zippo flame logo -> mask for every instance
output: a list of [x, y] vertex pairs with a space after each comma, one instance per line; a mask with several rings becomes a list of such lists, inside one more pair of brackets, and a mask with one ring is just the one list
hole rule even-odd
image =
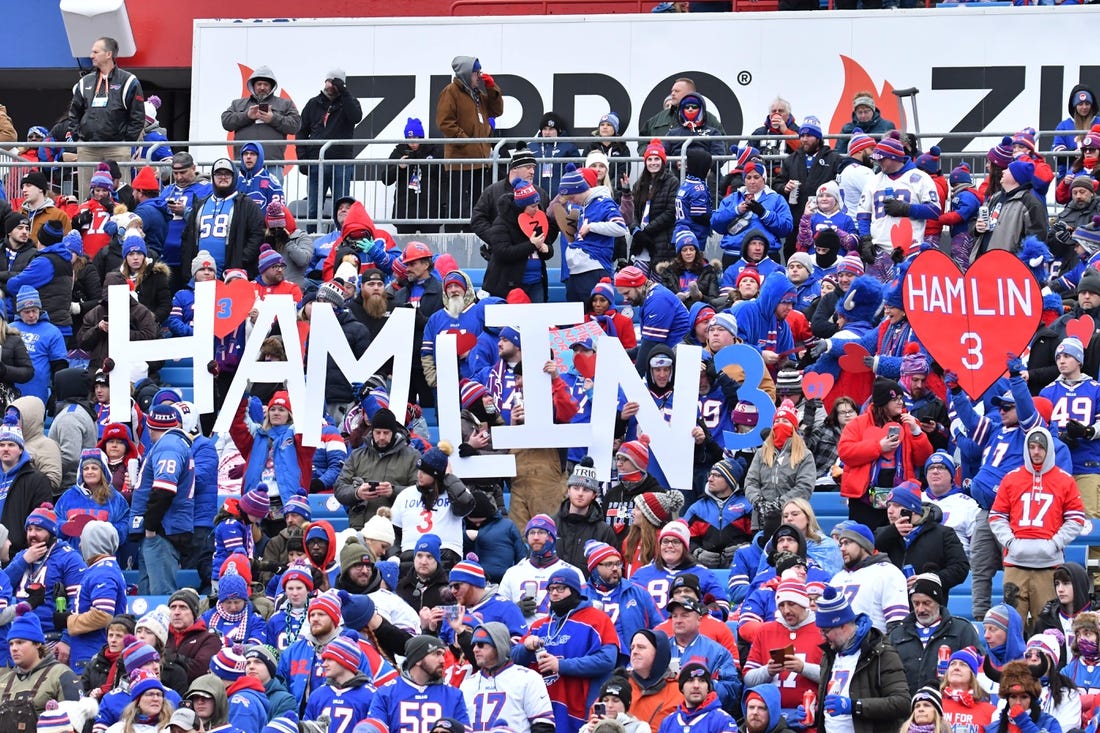
[[[251, 92], [248, 88], [248, 81], [255, 69], [239, 63], [237, 63], [241, 75], [242, 85], [241, 98], [249, 96]], [[287, 145], [286, 150], [285, 157], [288, 161], [297, 160], [296, 149], [295, 145]], [[237, 154], [233, 145], [229, 144], [226, 149], [231, 160], [237, 161]], [[278, 97], [294, 102], [287, 92], [280, 86], [278, 90]], [[288, 175], [294, 164], [289, 163], [284, 166], [283, 176]], [[227, 132], [227, 140], [232, 141], [235, 139], [235, 132]], [[295, 135], [288, 135], [288, 140], [295, 140]]]
[[843, 126], [851, 121], [853, 112], [851, 102], [855, 94], [860, 91], [870, 92], [882, 117], [895, 122], [899, 130], [905, 130], [905, 115], [899, 100], [893, 93], [894, 87], [889, 81], [884, 81], [880, 92], [876, 92], [876, 84], [871, 77], [857, 61], [846, 56], [840, 55], [843, 66], [845, 83], [829, 125], [829, 133], [839, 133]]

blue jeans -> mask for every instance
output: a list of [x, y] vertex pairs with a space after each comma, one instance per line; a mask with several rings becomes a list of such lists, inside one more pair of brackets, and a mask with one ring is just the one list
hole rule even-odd
[[[323, 203], [330, 190], [333, 203], [338, 199], [349, 194], [351, 182], [354, 178], [354, 166], [343, 164], [329, 164], [325, 163], [322, 175], [316, 165], [309, 167], [308, 174], [307, 194], [308, 202], [307, 215], [309, 219], [316, 219], [323, 210]], [[319, 231], [319, 223], [308, 227], [308, 231]]]
[[176, 547], [162, 535], [143, 538], [141, 553], [141, 578], [139, 582], [139, 593], [150, 595], [170, 595], [177, 590], [176, 577], [180, 568], [180, 556]]

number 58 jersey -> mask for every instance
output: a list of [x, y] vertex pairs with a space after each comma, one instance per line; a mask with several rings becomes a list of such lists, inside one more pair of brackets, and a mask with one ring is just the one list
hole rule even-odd
[[501, 725], [516, 733], [529, 733], [540, 730], [553, 730], [555, 726], [553, 712], [545, 681], [540, 674], [528, 668], [509, 663], [493, 674], [488, 673], [484, 670], [466, 677], [461, 688], [473, 732], [486, 731]]

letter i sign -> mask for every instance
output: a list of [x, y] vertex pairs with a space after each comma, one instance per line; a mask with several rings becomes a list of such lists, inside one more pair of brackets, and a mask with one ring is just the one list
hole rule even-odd
[[984, 254], [963, 274], [949, 256], [937, 250], [928, 250], [918, 255], [911, 263], [904, 276], [903, 307], [916, 336], [935, 361], [945, 370], [957, 373], [960, 387], [973, 399], [977, 399], [1005, 372], [1008, 354], [1020, 354], [1026, 349], [1039, 324], [1042, 313], [1042, 296], [1039, 285], [1026, 265], [1009, 251], [997, 250]]

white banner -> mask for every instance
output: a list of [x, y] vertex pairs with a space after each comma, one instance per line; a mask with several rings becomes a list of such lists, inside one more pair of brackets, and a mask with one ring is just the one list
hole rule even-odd
[[[496, 129], [518, 136], [533, 136], [542, 113], [552, 109], [574, 124], [574, 133], [587, 135], [610, 107], [624, 121], [623, 134], [636, 135], [639, 122], [656, 112], [677, 76], [692, 76], [729, 134], [747, 133], [762, 125], [770, 102], [777, 94], [789, 100], [797, 120], [813, 114], [833, 133], [850, 119], [853, 92], [872, 90], [886, 116], [900, 123], [895, 89], [917, 87], [920, 125], [924, 132], [973, 131], [1014, 131], [1026, 126], [1050, 130], [1065, 116], [1068, 91], [1081, 79], [1100, 81], [1100, 66], [1081, 66], [1072, 39], [1092, 37], [1088, 29], [1100, 30], [1100, 9], [1093, 6], [783, 13], [366, 19], [266, 21], [195, 21], [191, 139], [225, 140], [219, 117], [231, 100], [240, 97], [252, 68], [269, 65], [284, 92], [301, 108], [320, 91], [325, 74], [335, 66], [346, 70], [348, 88], [362, 100], [365, 117], [355, 136], [365, 139], [400, 139], [408, 116], [421, 119], [429, 133], [434, 129], [434, 109], [439, 90], [452, 79], [450, 63], [455, 55], [476, 55], [505, 92], [505, 111]], [[945, 150], [983, 150], [995, 142], [989, 137], [942, 145]], [[388, 157], [390, 146], [370, 145], [360, 157]], [[219, 152], [207, 149], [198, 157], [209, 163]], [[1027, 39], [1023, 45], [1006, 45], [1005, 39]]]

